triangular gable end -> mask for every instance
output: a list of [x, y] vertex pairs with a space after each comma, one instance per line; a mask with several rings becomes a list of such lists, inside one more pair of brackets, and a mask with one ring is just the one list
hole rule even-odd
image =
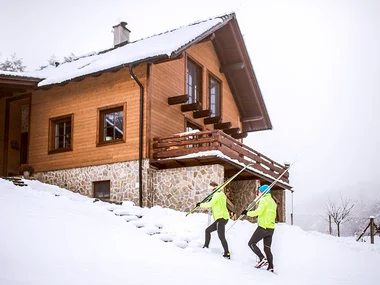
[[221, 64], [220, 72], [225, 74], [227, 80], [241, 115], [241, 120], [243, 128], [242, 132], [248, 132], [272, 129], [272, 125], [252, 66], [244, 40], [237, 22], [236, 15], [234, 13], [220, 17], [224, 21], [202, 34], [186, 45], [171, 54], [171, 58], [173, 59], [181, 55], [183, 51], [206, 39], [211, 39]]

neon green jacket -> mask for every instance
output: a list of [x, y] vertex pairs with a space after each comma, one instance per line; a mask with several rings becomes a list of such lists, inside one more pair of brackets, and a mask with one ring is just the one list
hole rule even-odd
[[267, 193], [260, 199], [259, 204], [257, 209], [253, 211], [249, 211], [246, 216], [253, 217], [258, 216], [258, 225], [263, 228], [265, 229], [269, 228], [270, 229], [274, 229], [275, 227], [276, 212], [277, 206], [276, 202], [273, 199], [270, 193]]
[[212, 213], [214, 220], [215, 221], [220, 218], [226, 219], [227, 220], [230, 218], [229, 213], [227, 209], [226, 202], [226, 196], [223, 191], [219, 190], [214, 193], [211, 200], [209, 202], [203, 203], [200, 204], [200, 207], [205, 208], [212, 208]]

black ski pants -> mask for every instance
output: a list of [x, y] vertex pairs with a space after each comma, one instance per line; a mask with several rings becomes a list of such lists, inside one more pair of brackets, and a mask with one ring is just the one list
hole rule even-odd
[[228, 246], [225, 236], [225, 227], [228, 221], [228, 220], [221, 218], [219, 219], [218, 219], [208, 227], [206, 228], [205, 233], [205, 240], [204, 247], [209, 247], [209, 245], [211, 238], [211, 232], [217, 231], [218, 235], [219, 238], [221, 242], [225, 253], [229, 253]]
[[273, 256], [271, 250], [272, 238], [274, 231], [274, 229], [265, 229], [259, 226], [258, 226], [248, 243], [248, 245], [255, 254], [259, 257], [260, 261], [264, 258], [264, 256], [261, 251], [257, 246], [256, 244], [262, 239], [263, 239], [264, 245], [264, 250], [266, 257], [268, 261], [268, 268], [273, 268]]

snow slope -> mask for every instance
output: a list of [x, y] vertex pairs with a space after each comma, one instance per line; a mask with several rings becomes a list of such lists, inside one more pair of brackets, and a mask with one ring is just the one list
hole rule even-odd
[[[182, 284], [242, 284], [248, 282], [255, 284], [335, 284], [376, 284], [377, 270], [380, 260], [380, 246], [357, 242], [350, 238], [341, 239], [314, 232], [306, 232], [297, 227], [279, 224], [274, 234], [273, 247], [276, 275], [253, 267], [257, 260], [246, 244], [257, 225], [247, 221], [239, 221], [226, 233], [231, 253], [231, 260], [222, 259], [222, 248], [216, 234], [212, 235], [211, 247], [207, 250], [201, 248], [204, 236], [204, 230], [208, 222], [208, 214], [196, 213], [185, 217], [185, 213], [159, 207], [140, 209], [128, 201], [121, 206], [100, 202], [60, 188], [35, 181], [26, 180], [28, 187], [16, 187], [10, 182], [0, 179], [0, 285], [34, 284], [39, 285], [66, 284]], [[234, 222], [230, 221], [227, 230]]]

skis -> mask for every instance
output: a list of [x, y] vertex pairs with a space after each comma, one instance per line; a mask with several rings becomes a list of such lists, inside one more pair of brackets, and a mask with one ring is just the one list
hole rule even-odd
[[[295, 162], [295, 161], [289, 165], [278, 178], [273, 181], [267, 189], [254, 199], [254, 200], [251, 204], [250, 203], [246, 209], [249, 211], [259, 202], [262, 197], [270, 191], [270, 190], [282, 177], [290, 168]], [[240, 215], [238, 219], [234, 221], [234, 222], [228, 230], [226, 230], [226, 233], [234, 226], [237, 221], [241, 219], [244, 215]]]
[[[210, 201], [215, 192], [220, 190], [227, 186], [227, 185], [241, 173], [245, 170], [250, 166], [254, 164], [248, 164], [233, 176], [231, 177], [226, 181], [222, 184], [215, 188], [215, 190], [205, 197], [200, 203], [202, 203]], [[186, 216], [190, 214], [195, 211], [198, 207], [199, 206], [196, 206], [187, 213]]]

